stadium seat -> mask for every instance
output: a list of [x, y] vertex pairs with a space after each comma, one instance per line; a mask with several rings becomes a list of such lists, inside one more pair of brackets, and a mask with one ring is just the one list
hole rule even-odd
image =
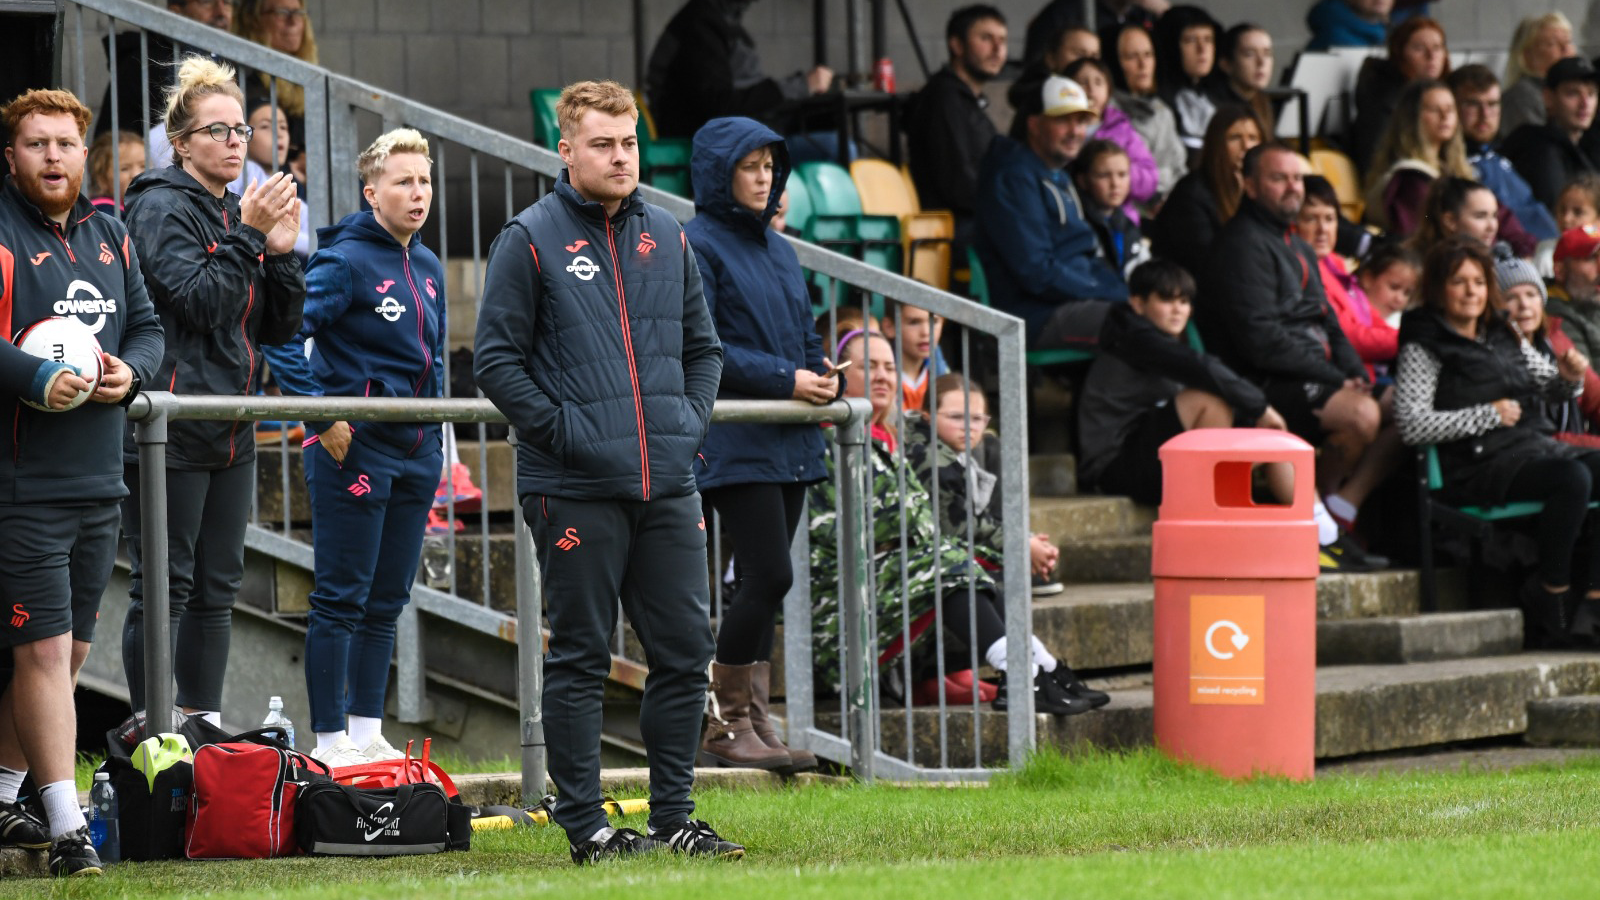
[[893, 216], [899, 219], [906, 276], [946, 291], [950, 282], [950, 248], [954, 233], [953, 214], [948, 211], [921, 211], [918, 195], [909, 186], [900, 169], [885, 161], [876, 159], [857, 159], [850, 165], [850, 174], [858, 191], [863, 212], [868, 214]]
[[802, 179], [792, 178], [787, 182], [788, 201], [785, 219], [785, 232], [806, 239], [812, 215], [812, 208], [808, 191]]
[[1361, 222], [1365, 202], [1361, 187], [1361, 179], [1351, 158], [1338, 150], [1323, 148], [1311, 150], [1310, 159], [1313, 170], [1328, 180], [1338, 197], [1345, 217], [1354, 222]]
[[[898, 219], [893, 216], [864, 214], [858, 192], [848, 172], [834, 162], [807, 162], [796, 165], [795, 174], [807, 185], [813, 211], [813, 228], [819, 232], [816, 243], [852, 245], [859, 258], [875, 267], [898, 273], [902, 271], [900, 228]], [[820, 233], [826, 228], [830, 232], [825, 237]]]
[[670, 139], [658, 138], [652, 113], [643, 97], [635, 94], [640, 114], [638, 136], [641, 166], [641, 175], [646, 182], [657, 188], [685, 197], [692, 197], [692, 184], [690, 176], [690, 161], [692, 154], [692, 141], [688, 139]]
[[558, 89], [535, 89], [530, 92], [530, 102], [532, 106], [534, 119], [534, 138], [536, 143], [551, 150], [555, 150], [560, 138], [559, 125], [556, 113], [556, 104], [562, 92]]
[[[1042, 367], [1085, 363], [1093, 360], [1097, 355], [1096, 350], [1064, 348], [1028, 350], [1025, 355], [1025, 361], [1029, 365]], [[992, 306], [983, 267], [975, 250], [968, 248], [968, 257], [970, 276], [969, 286], [972, 299], [986, 306]]]

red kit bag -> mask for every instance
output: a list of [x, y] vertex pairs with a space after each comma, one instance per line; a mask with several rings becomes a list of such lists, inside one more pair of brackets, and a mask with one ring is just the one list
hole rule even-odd
[[294, 827], [295, 795], [300, 788], [312, 782], [329, 780], [329, 767], [277, 741], [250, 734], [231, 742], [204, 745], [194, 753], [194, 788], [190, 805], [185, 851], [190, 859], [263, 858], [300, 854]]

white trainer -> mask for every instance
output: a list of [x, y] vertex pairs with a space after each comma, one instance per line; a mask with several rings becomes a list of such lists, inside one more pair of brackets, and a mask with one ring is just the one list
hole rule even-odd
[[345, 735], [329, 746], [312, 750], [309, 756], [333, 769], [364, 764], [371, 760]]
[[390, 744], [380, 733], [361, 751], [368, 761], [374, 762], [403, 759], [405, 755]]

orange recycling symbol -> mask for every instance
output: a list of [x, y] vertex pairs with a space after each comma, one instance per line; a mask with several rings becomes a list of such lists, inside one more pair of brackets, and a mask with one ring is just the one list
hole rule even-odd
[[1190, 605], [1190, 702], [1194, 704], [1239, 705], [1260, 705], [1265, 703], [1265, 598], [1261, 595], [1192, 595]]

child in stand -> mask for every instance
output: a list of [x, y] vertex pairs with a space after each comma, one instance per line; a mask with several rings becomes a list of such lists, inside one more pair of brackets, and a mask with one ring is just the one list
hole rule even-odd
[[[1361, 261], [1348, 291], [1353, 303], [1349, 314], [1355, 322], [1370, 332], [1383, 331], [1398, 340], [1398, 325], [1401, 314], [1411, 306], [1421, 271], [1421, 261], [1413, 250], [1402, 244], [1388, 243], [1375, 245]], [[1392, 355], [1386, 359], [1369, 361], [1369, 366], [1374, 384], [1380, 386], [1392, 384]], [[1344, 313], [1341, 311], [1341, 326], [1344, 326]]]
[[[887, 301], [880, 329], [891, 345], [898, 347], [903, 410], [917, 410], [923, 407], [931, 372], [934, 379], [950, 371], [937, 350], [944, 325], [942, 318], [916, 306]], [[896, 341], [897, 327], [900, 335]]]
[[[1600, 225], [1600, 175], [1590, 172], [1584, 172], [1575, 177], [1560, 193], [1553, 211], [1561, 234], [1584, 225]], [[1535, 251], [1534, 262], [1541, 276], [1547, 280], [1554, 279], [1553, 256], [1560, 234], [1556, 237], [1539, 242]]]
[[1130, 192], [1131, 166], [1129, 155], [1123, 147], [1109, 140], [1095, 139], [1086, 145], [1072, 164], [1073, 175], [1085, 205], [1085, 218], [1096, 226], [1106, 257], [1124, 277], [1151, 256], [1138, 224], [1128, 215], [1126, 205]]

